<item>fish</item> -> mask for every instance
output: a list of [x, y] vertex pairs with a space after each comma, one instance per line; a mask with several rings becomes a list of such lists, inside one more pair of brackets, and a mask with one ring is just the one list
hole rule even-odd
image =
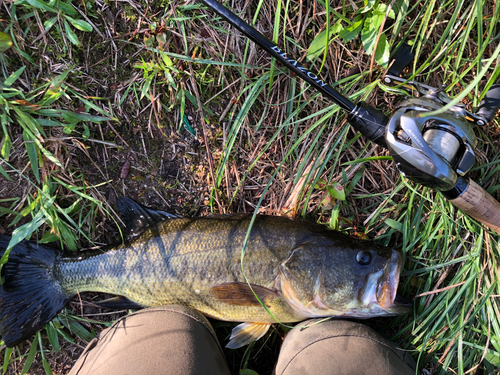
[[[90, 291], [108, 293], [117, 296], [99, 303], [103, 307], [140, 309], [147, 307], [173, 304], [189, 306], [214, 319], [242, 323], [234, 327], [227, 348], [236, 349], [262, 337], [273, 323], [292, 323], [318, 317], [365, 318], [405, 314], [411, 311], [411, 303], [398, 301], [396, 295], [403, 258], [401, 251], [364, 240], [357, 240], [319, 224], [276, 216], [236, 214], [187, 218], [148, 208], [125, 196], [116, 202], [126, 224], [126, 239], [117, 245], [73, 253], [24, 240], [13, 247], [1, 271], [4, 282], [0, 287], [0, 335], [7, 347], [13, 347], [28, 339], [54, 318], [78, 293]], [[0, 235], [0, 249], [7, 249], [10, 237]]]

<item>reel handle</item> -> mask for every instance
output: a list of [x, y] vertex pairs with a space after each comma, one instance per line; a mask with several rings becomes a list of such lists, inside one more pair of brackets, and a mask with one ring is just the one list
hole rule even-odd
[[479, 105], [476, 114], [482, 116], [487, 122], [491, 121], [494, 117], [497, 111], [500, 107], [500, 83], [492, 85]]
[[480, 221], [498, 234], [500, 234], [500, 203], [493, 198], [489, 193], [472, 180], [468, 180], [464, 178], [460, 178], [461, 182], [456, 185], [463, 185], [463, 190], [457, 198], [450, 199], [449, 195], [450, 191], [443, 194], [449, 199], [449, 201], [466, 214]]

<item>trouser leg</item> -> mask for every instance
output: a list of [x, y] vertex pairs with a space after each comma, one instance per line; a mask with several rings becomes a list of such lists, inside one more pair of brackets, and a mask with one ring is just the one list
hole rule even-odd
[[205, 317], [195, 310], [186, 307], [176, 306], [164, 306], [155, 308], [145, 309], [121, 318], [110, 327], [102, 332], [98, 337], [91, 341], [72, 369], [69, 375], [115, 375], [181, 374], [185, 375], [204, 374], [230, 374], [225, 361], [221, 347], [211, 326]]
[[[415, 363], [409, 354], [365, 325], [345, 320], [330, 320], [316, 324], [320, 320], [311, 320], [299, 324], [286, 335], [275, 369], [275, 375], [303, 375], [307, 374], [322, 375], [344, 374], [353, 375], [367, 374], [372, 375], [404, 375], [416, 374], [416, 368]], [[309, 328], [299, 328], [307, 325]]]

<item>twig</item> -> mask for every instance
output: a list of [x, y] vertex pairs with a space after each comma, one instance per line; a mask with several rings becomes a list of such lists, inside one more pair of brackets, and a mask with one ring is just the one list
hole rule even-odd
[[394, 4], [395, 0], [392, 0], [389, 6], [388, 7], [385, 15], [379, 30], [375, 43], [372, 55], [370, 62], [369, 76], [369, 80], [371, 81], [372, 71], [376, 52], [381, 34], [382, 34], [384, 25], [391, 10]]
[[415, 296], [414, 298], [422, 297], [428, 295], [439, 293], [447, 290], [452, 289], [459, 286], [464, 284], [466, 282], [464, 281], [453, 285], [438, 289], [422, 293]]
[[125, 141], [113, 126], [110, 121], [106, 121], [107, 124], [113, 131], [117, 136], [127, 147], [128, 148], [130, 148], [129, 144]]

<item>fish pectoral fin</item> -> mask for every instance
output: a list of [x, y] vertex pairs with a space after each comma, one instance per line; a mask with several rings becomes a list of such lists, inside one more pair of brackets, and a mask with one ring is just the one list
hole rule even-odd
[[129, 239], [138, 235], [147, 228], [167, 219], [180, 218], [181, 216], [175, 214], [171, 214], [163, 211], [154, 210], [146, 207], [128, 197], [120, 197], [117, 202], [117, 206], [122, 215], [123, 215], [126, 226], [126, 237]]
[[260, 301], [254, 296], [256, 295], [267, 307], [270, 301], [279, 296], [273, 290], [256, 284], [248, 284], [244, 282], [229, 282], [227, 283], [219, 284], [211, 288], [211, 292], [214, 297], [220, 301], [230, 304], [240, 306], [261, 306]]
[[232, 332], [229, 343], [226, 346], [227, 348], [232, 349], [236, 349], [246, 345], [261, 338], [268, 330], [271, 324], [265, 323], [242, 323], [235, 327]]
[[117, 296], [102, 301], [96, 302], [95, 303], [100, 306], [102, 307], [114, 309], [141, 309], [145, 306], [142, 306], [132, 301], [125, 297], [121, 296]]

